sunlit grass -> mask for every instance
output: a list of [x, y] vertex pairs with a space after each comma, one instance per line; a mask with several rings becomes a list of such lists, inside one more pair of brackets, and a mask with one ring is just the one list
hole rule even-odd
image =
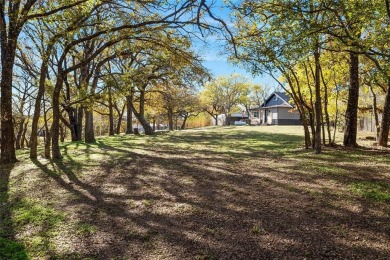
[[[184, 201], [164, 198], [172, 188], [183, 192], [181, 200], [200, 200], [199, 188], [207, 190], [214, 185], [218, 188], [213, 195], [224, 201], [223, 195], [247, 199], [251, 191], [232, 181], [243, 176], [257, 181], [261, 192], [273, 188], [281, 196], [301, 195], [320, 200], [336, 198], [333, 204], [363, 200], [368, 203], [382, 205], [390, 201], [389, 173], [390, 157], [387, 153], [375, 154], [363, 149], [354, 150], [324, 147], [323, 154], [315, 155], [312, 150], [305, 150], [302, 126], [251, 126], [233, 127], [214, 127], [156, 134], [151, 136], [137, 135], [125, 135], [98, 137], [96, 143], [66, 142], [61, 145], [62, 161], [42, 159], [30, 161], [27, 150], [19, 151], [18, 157], [21, 161], [11, 170], [8, 194], [0, 191], [0, 202], [9, 204], [12, 225], [18, 242], [7, 240], [0, 241], [8, 249], [5, 253], [0, 250], [0, 258], [15, 250], [34, 259], [48, 258], [62, 251], [71, 250], [72, 246], [62, 241], [70, 238], [79, 241], [87, 237], [100, 236], [105, 228], [94, 223], [96, 213], [107, 217], [112, 207], [118, 207], [121, 211], [142, 214], [155, 211], [162, 215], [167, 214], [175, 215], [208, 214], [207, 210]], [[143, 228], [130, 234], [127, 239], [141, 239], [148, 249], [154, 247], [156, 234]], [[261, 236], [265, 231], [260, 223], [253, 223], [244, 230], [249, 235]], [[200, 231], [214, 236], [218, 235], [217, 229], [207, 228]], [[109, 209], [99, 209], [101, 204]], [[98, 213], [89, 211], [94, 207]], [[231, 205], [236, 209], [241, 205]]]

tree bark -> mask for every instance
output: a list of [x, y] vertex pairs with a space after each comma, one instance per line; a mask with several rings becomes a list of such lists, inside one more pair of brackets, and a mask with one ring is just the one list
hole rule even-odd
[[[42, 61], [41, 67], [40, 70], [40, 75], [38, 91], [35, 102], [34, 112], [33, 117], [31, 129], [30, 144], [30, 158], [32, 159], [36, 159], [37, 157], [38, 135], [38, 124], [40, 116], [41, 110], [41, 104], [42, 98], [44, 94], [46, 77], [48, 69], [48, 57], [49, 55], [47, 54]], [[48, 50], [45, 52], [49, 52], [49, 48]]]
[[169, 107], [167, 108], [168, 116], [168, 120], [169, 130], [172, 131], [174, 130], [173, 113], [173, 111], [171, 107]]
[[21, 144], [22, 136], [24, 131], [24, 127], [26, 118], [23, 116], [22, 116], [18, 125], [19, 125], [18, 128], [17, 134], [16, 136], [15, 147], [17, 150], [21, 149]]
[[16, 35], [11, 35], [6, 43], [1, 38], [1, 84], [0, 82], [1, 90], [0, 108], [1, 128], [1, 163], [5, 164], [17, 162], [15, 149], [14, 142], [15, 144], [14, 127], [13, 121], [12, 100], [12, 91], [13, 73], [13, 69], [15, 57], [16, 47], [16, 43], [19, 33], [16, 33]]
[[79, 106], [81, 107], [69, 107], [65, 110], [68, 114], [69, 121], [71, 134], [71, 138], [72, 142], [75, 141], [81, 141], [82, 139], [82, 129], [83, 111], [83, 107]]
[[375, 128], [376, 138], [377, 142], [379, 142], [380, 130], [381, 128], [379, 122], [377, 106], [377, 98], [375, 92], [374, 92], [372, 87], [370, 84], [370, 91], [373, 97], [373, 110], [372, 112], [374, 116], [375, 122]]
[[[23, 149], [25, 148], [26, 138], [27, 128], [28, 130], [29, 119], [27, 119], [26, 124], [25, 122], [24, 129], [22, 135], [21, 144], [21, 148]], [[29, 146], [28, 142], [26, 143], [27, 147]]]
[[315, 119], [316, 123], [315, 128], [315, 154], [317, 154], [321, 153], [321, 125], [322, 119], [321, 121], [322, 113], [321, 94], [320, 73], [320, 58], [319, 47], [317, 46], [314, 54], [315, 62], [315, 92], [316, 96], [315, 103]]
[[[330, 120], [328, 109], [328, 101], [329, 103], [328, 96], [328, 86], [326, 82], [325, 81], [323, 73], [321, 68], [321, 78], [323, 83], [324, 89], [324, 112], [326, 127], [326, 129], [328, 137], [328, 144], [331, 145], [332, 143]], [[324, 144], [325, 142], [325, 137], [324, 139]]]
[[381, 127], [379, 135], [378, 145], [380, 146], [387, 147], [389, 131], [390, 125], [389, 127], [390, 119], [390, 77], [388, 80], [388, 86], [385, 100], [384, 107], [383, 115], [382, 120]]
[[129, 94], [126, 98], [127, 104], [127, 110], [126, 127], [126, 134], [133, 134], [133, 125], [132, 121], [133, 119], [133, 115], [131, 107], [131, 105], [133, 101], [133, 88], [131, 88], [130, 95]]
[[64, 128], [66, 127], [62, 124], [59, 125], [60, 133], [60, 141], [62, 144], [65, 140], [65, 133]]
[[93, 114], [93, 112], [88, 109], [85, 109], [85, 143], [95, 143], [96, 141], [94, 133]]
[[116, 134], [119, 135], [121, 130], [122, 121], [123, 117], [123, 113], [120, 113], [118, 116], [118, 120], [116, 130]]
[[111, 91], [111, 88], [109, 87], [109, 118], [109, 136], [111, 136], [115, 135], [114, 128], [114, 123], [113, 106]]
[[186, 115], [184, 115], [183, 121], [181, 126], [180, 129], [183, 130], [186, 128], [186, 124], [188, 117], [187, 113]]
[[348, 99], [347, 108], [345, 116], [346, 121], [345, 125], [344, 138], [343, 142], [344, 146], [355, 147], [357, 146], [356, 140], [357, 136], [357, 116], [358, 110], [359, 88], [359, 55], [351, 52], [350, 55], [350, 83]]
[[63, 77], [62, 73], [63, 73], [61, 69], [57, 72], [57, 81], [54, 90], [52, 98], [53, 113], [51, 131], [52, 145], [51, 143], [52, 151], [52, 158], [55, 159], [62, 159], [62, 156], [60, 151], [59, 142], [59, 132], [60, 110], [60, 103], [59, 101], [60, 97], [60, 93], [63, 83]]
[[153, 134], [153, 130], [150, 124], [145, 118], [144, 116], [139, 113], [138, 112], [135, 108], [133, 104], [131, 104], [132, 110], [135, 116], [140, 123], [144, 129], [146, 135], [151, 135]]
[[45, 158], [49, 159], [51, 158], [50, 153], [51, 137], [50, 131], [45, 131], [45, 137], [44, 150], [44, 154]]

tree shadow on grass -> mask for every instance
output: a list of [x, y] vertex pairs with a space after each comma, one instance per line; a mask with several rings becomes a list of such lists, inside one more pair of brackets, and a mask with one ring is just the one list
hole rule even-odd
[[[78, 211], [74, 217], [80, 222], [88, 234], [79, 236], [73, 245], [80, 253], [55, 253], [52, 257], [81, 259], [88, 257], [99, 259], [119, 258], [132, 259], [162, 258], [181, 259], [227, 259], [312, 258], [361, 258], [368, 257], [385, 259], [389, 251], [385, 249], [381, 250], [372, 244], [378, 242], [374, 236], [386, 239], [387, 228], [381, 229], [389, 218], [385, 215], [380, 217], [370, 212], [376, 207], [368, 204], [368, 213], [355, 212], [337, 205], [338, 197], [312, 195], [288, 178], [292, 173], [278, 172], [282, 165], [276, 164], [249, 171], [235, 167], [223, 157], [236, 156], [235, 164], [242, 158], [264, 160], [284, 149], [283, 153], [289, 155], [296, 152], [291, 150], [302, 138], [288, 135], [280, 135], [276, 138], [272, 134], [256, 133], [238, 133], [220, 134], [217, 139], [215, 134], [205, 132], [194, 137], [170, 135], [148, 138], [151, 143], [143, 147], [125, 142], [127, 138], [112, 138], [108, 143], [102, 142], [86, 147], [85, 153], [100, 153], [105, 156], [105, 161], [100, 161], [96, 172], [88, 173], [87, 179], [82, 178], [84, 169], [81, 160], [76, 160], [77, 155], [68, 154], [63, 162], [54, 161], [46, 165], [39, 162], [34, 162], [46, 175], [55, 181], [57, 187], [75, 195], [75, 199], [68, 200], [64, 206], [77, 207]], [[195, 146], [200, 143], [206, 146], [207, 155], [193, 156], [194, 151], [203, 152]], [[353, 237], [364, 234], [371, 244], [360, 243]], [[309, 184], [322, 180], [324, 176], [303, 179]], [[266, 140], [268, 144], [252, 143], [244, 138]], [[221, 151], [208, 147], [213, 145], [227, 148]], [[176, 147], [171, 145], [195, 145], [190, 147]], [[117, 192], [120, 187], [124, 192]], [[296, 162], [297, 170], [301, 168]], [[285, 179], [278, 178], [284, 174]], [[228, 150], [240, 146], [235, 150]], [[290, 159], [280, 156], [284, 160]]]
[[15, 164], [8, 164], [6, 165], [1, 165], [0, 172], [0, 259], [28, 259], [26, 251], [24, 245], [19, 243], [15, 241], [11, 209], [11, 203], [9, 199], [10, 174]]

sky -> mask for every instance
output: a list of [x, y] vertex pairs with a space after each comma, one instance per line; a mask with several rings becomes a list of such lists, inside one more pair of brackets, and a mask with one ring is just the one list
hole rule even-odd
[[[224, 47], [225, 42], [217, 36], [213, 35], [204, 38], [205, 43], [198, 41], [194, 41], [194, 46], [195, 51], [199, 53], [204, 60], [203, 64], [209, 71], [214, 77], [236, 73], [246, 76], [251, 82], [269, 86], [273, 89], [277, 84], [270, 76], [264, 75], [254, 76], [243, 68], [237, 65], [232, 64], [228, 62], [228, 56], [225, 52]], [[224, 3], [220, 0], [215, 0], [215, 4], [212, 12], [225, 21], [229, 26], [233, 26], [232, 22], [229, 18], [229, 11]], [[210, 21], [211, 23], [215, 23], [215, 21]]]

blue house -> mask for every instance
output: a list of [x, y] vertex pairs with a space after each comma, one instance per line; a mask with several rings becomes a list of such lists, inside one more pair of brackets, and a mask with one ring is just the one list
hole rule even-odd
[[252, 125], [301, 125], [300, 115], [298, 111], [294, 109], [294, 104], [290, 100], [290, 96], [284, 92], [275, 92], [270, 95], [260, 107], [254, 108], [249, 110], [250, 114], [250, 120]]

